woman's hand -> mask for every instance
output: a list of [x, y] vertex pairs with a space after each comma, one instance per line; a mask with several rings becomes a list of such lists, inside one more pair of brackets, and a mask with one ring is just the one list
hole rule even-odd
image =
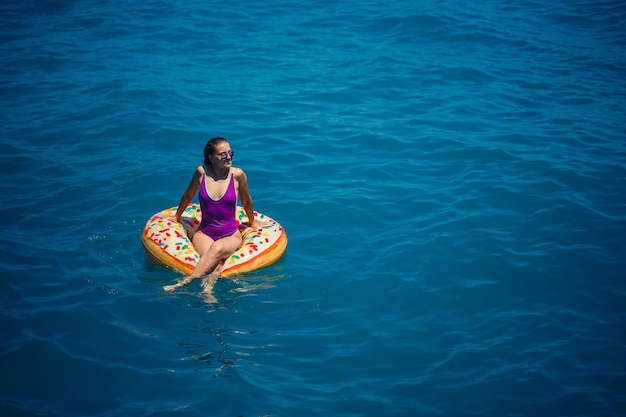
[[174, 215], [167, 215], [169, 216], [165, 216], [165, 219], [174, 223], [177, 223], [184, 224], [181, 218]]
[[253, 224], [251, 226], [250, 222], [247, 223], [248, 227], [259, 228], [257, 227], [267, 226], [273, 224], [269, 221], [265, 220], [255, 220]]

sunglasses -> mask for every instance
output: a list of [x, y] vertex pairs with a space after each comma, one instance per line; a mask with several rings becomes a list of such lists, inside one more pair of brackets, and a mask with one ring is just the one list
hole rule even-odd
[[234, 156], [234, 151], [231, 150], [227, 152], [223, 152], [216, 155], [222, 161], [226, 161], [233, 158]]

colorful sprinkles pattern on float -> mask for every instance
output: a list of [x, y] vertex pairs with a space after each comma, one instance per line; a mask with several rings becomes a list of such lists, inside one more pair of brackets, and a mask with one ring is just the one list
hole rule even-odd
[[272, 230], [275, 226], [271, 225], [261, 227], [248, 232], [244, 232], [244, 241], [242, 247], [236, 251], [226, 260], [225, 265], [229, 266], [237, 264], [239, 262], [243, 262], [252, 256], [261, 251], [272, 243], [270, 240]]
[[[173, 220], [176, 210], [176, 206], [156, 214], [150, 219], [144, 231], [147, 238], [158, 245], [162, 250], [183, 263], [195, 266], [200, 257], [193, 246], [190, 238], [197, 230], [200, 224], [201, 216], [201, 211], [198, 204], [191, 204], [186, 209], [182, 216], [183, 225]], [[243, 208], [238, 206], [236, 213], [237, 224], [243, 236], [243, 245], [224, 261], [225, 268], [229, 268], [248, 261], [268, 249], [279, 239], [283, 232], [282, 227], [274, 220], [258, 212], [254, 212], [255, 220], [270, 223], [261, 227], [247, 228], [243, 223], [247, 218]]]
[[188, 236], [188, 232], [194, 233], [198, 228], [200, 221], [195, 209], [191, 206], [184, 211], [183, 217], [184, 229], [181, 224], [172, 220], [175, 214], [175, 208], [168, 209], [153, 216], [145, 230], [147, 237], [154, 242], [158, 244], [161, 248], [172, 256], [184, 262], [194, 265], [198, 262], [199, 256], [192, 244]]
[[264, 251], [265, 249], [270, 247], [280, 236], [282, 228], [276, 221], [266, 216], [255, 211], [254, 214], [256, 221], [262, 221], [269, 222], [269, 225], [259, 227], [252, 229], [247, 229], [241, 224], [246, 218], [244, 210], [238, 206], [236, 214], [236, 219], [243, 236], [243, 245], [229, 257], [224, 263], [225, 267], [230, 267], [242, 263]]

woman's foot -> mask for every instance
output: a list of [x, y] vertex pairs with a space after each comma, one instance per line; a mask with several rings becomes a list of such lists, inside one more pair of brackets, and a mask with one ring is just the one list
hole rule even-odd
[[185, 285], [193, 280], [193, 278], [188, 276], [180, 280], [178, 283], [171, 285], [164, 286], [163, 289], [166, 291], [172, 291]]
[[201, 284], [202, 292], [205, 298], [205, 301], [209, 303], [217, 303], [217, 299], [212, 295], [212, 290], [219, 276], [211, 274], [206, 276], [202, 278]]
[[180, 285], [179, 284], [175, 284], [173, 285], [168, 285], [163, 287], [164, 290], [167, 291], [171, 291], [175, 290], [175, 289], [180, 287]]

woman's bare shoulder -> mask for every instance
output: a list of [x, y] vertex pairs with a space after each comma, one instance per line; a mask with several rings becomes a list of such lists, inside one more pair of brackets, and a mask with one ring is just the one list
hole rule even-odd
[[240, 168], [236, 167], [234, 167], [232, 168], [233, 172], [233, 175], [238, 179], [245, 178], [246, 176], [245, 172]]
[[204, 167], [200, 165], [200, 166], [197, 167], [194, 172], [193, 179], [191, 180], [195, 179], [196, 181], [201, 182], [203, 175], [204, 177], [205, 171]]

